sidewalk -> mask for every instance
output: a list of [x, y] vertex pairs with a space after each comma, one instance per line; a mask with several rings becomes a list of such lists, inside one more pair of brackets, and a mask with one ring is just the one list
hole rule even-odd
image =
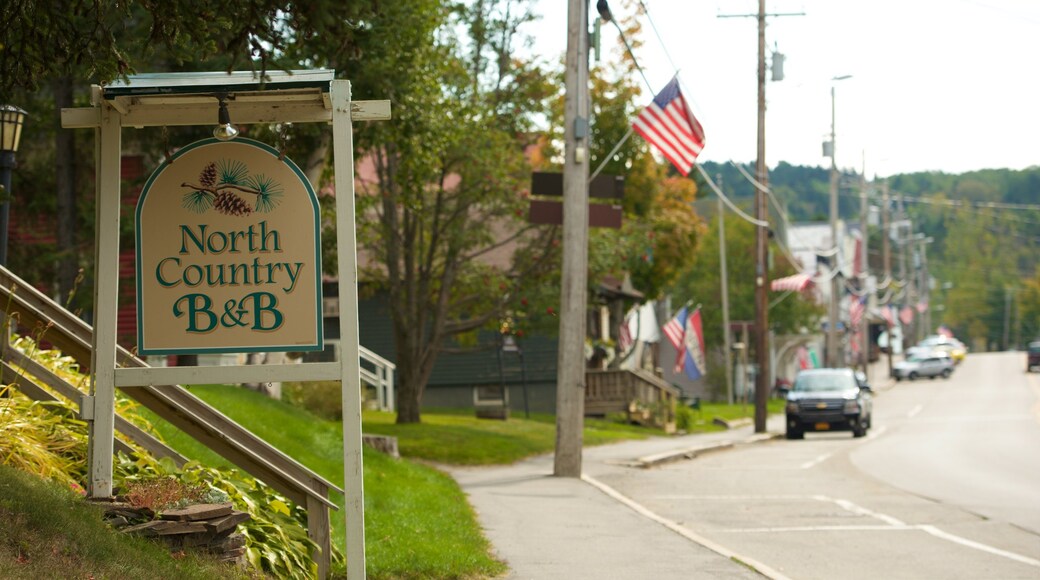
[[783, 416], [770, 416], [767, 434], [754, 434], [752, 426], [721, 432], [632, 441], [583, 449], [583, 479], [553, 477], [553, 455], [544, 455], [503, 467], [453, 468], [449, 471], [469, 497], [495, 553], [510, 566], [509, 580], [578, 579], [588, 578], [605, 579], [688, 578], [694, 571], [698, 577], [723, 578], [761, 578], [760, 574], [730, 560], [731, 554], [673, 523], [657, 519], [596, 479], [597, 474], [621, 468], [638, 469], [779, 436], [783, 433]]
[[[696, 577], [709, 578], [785, 578], [767, 566], [741, 558], [759, 572], [731, 560], [735, 555], [675, 522], [666, 521], [598, 481], [597, 476], [622, 469], [642, 469], [673, 461], [688, 460], [702, 453], [717, 452], [740, 445], [748, 445], [784, 435], [784, 415], [769, 416], [766, 433], [756, 435], [752, 426], [711, 433], [646, 439], [583, 449], [583, 479], [553, 477], [553, 455], [538, 456], [509, 466], [448, 469], [466, 493], [497, 556], [511, 567], [507, 580], [594, 579], [663, 579]], [[894, 386], [879, 363], [873, 364], [869, 376], [876, 394]]]

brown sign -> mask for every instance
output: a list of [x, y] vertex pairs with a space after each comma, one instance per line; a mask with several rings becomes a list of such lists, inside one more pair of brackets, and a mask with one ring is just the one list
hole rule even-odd
[[145, 185], [136, 209], [136, 267], [139, 353], [156, 354], [319, 350], [323, 349], [319, 205], [315, 193], [301, 170], [276, 150], [256, 141], [241, 138], [226, 142], [209, 139], [184, 147], [155, 171]]
[[[534, 224], [563, 225], [563, 202], [540, 200], [530, 200], [529, 217], [529, 222]], [[622, 221], [622, 207], [598, 203], [588, 205], [588, 223], [590, 227], [620, 228]]]
[[[624, 177], [615, 175], [599, 174], [589, 182], [589, 196], [593, 198], [622, 200], [624, 193]], [[546, 196], [563, 197], [563, 173], [549, 172], [533, 172], [532, 176], [531, 195]]]

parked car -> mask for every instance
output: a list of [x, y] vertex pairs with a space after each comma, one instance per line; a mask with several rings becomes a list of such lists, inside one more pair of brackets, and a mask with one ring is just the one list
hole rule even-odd
[[934, 351], [929, 354], [923, 355], [914, 355], [894, 365], [892, 371], [892, 377], [899, 381], [907, 379], [912, 381], [922, 377], [927, 377], [933, 379], [940, 376], [947, 379], [954, 371], [955, 364], [949, 355], [940, 351]]
[[798, 374], [792, 387], [787, 393], [786, 416], [786, 438], [791, 439], [803, 439], [805, 431], [852, 431], [854, 437], [863, 437], [870, 427], [872, 418], [872, 399], [870, 387], [860, 385], [852, 369], [824, 368], [804, 370]]
[[924, 339], [915, 346], [907, 349], [906, 354], [907, 358], [918, 356], [924, 356], [936, 351], [943, 352], [949, 355], [955, 364], [958, 364], [965, 359], [967, 352], [967, 347], [960, 341], [952, 337], [941, 335], [931, 335]]
[[1027, 350], [1027, 372], [1032, 372], [1033, 369], [1040, 367], [1040, 341], [1036, 341], [1029, 343]]

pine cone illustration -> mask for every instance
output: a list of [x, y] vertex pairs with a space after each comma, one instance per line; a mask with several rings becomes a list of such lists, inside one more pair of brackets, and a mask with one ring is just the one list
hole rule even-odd
[[228, 191], [224, 191], [218, 194], [214, 202], [214, 208], [219, 212], [228, 215], [240, 216], [250, 214], [252, 210], [245, 201], [235, 194]]
[[216, 164], [211, 162], [205, 168], [201, 173], [199, 177], [200, 184], [206, 187], [212, 187], [216, 184], [217, 172]]

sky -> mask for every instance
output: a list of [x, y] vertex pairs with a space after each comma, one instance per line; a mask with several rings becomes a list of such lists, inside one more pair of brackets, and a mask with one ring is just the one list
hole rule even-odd
[[[772, 168], [781, 160], [795, 165], [830, 167], [830, 160], [822, 155], [822, 142], [830, 138], [833, 104], [837, 166], [875, 177], [922, 171], [957, 173], [989, 168], [1021, 169], [1040, 165], [1040, 0], [767, 0], [766, 13], [805, 13], [767, 18], [766, 163]], [[757, 0], [642, 0], [650, 18], [642, 16], [644, 46], [635, 53], [653, 92], [660, 90], [678, 70], [683, 91], [705, 131], [707, 141], [700, 161], [755, 163], [757, 140], [757, 18], [719, 18], [731, 14], [757, 15]], [[535, 51], [541, 56], [562, 55], [566, 48], [567, 0], [538, 0]], [[783, 81], [769, 81], [770, 54], [774, 48], [786, 56]], [[618, 19], [636, 13], [637, 0], [610, 0], [610, 7]], [[602, 50], [614, 50], [618, 30], [608, 23], [603, 29]], [[652, 91], [641, 81], [644, 103], [651, 101]], [[597, 14], [592, 0], [589, 12]]]

